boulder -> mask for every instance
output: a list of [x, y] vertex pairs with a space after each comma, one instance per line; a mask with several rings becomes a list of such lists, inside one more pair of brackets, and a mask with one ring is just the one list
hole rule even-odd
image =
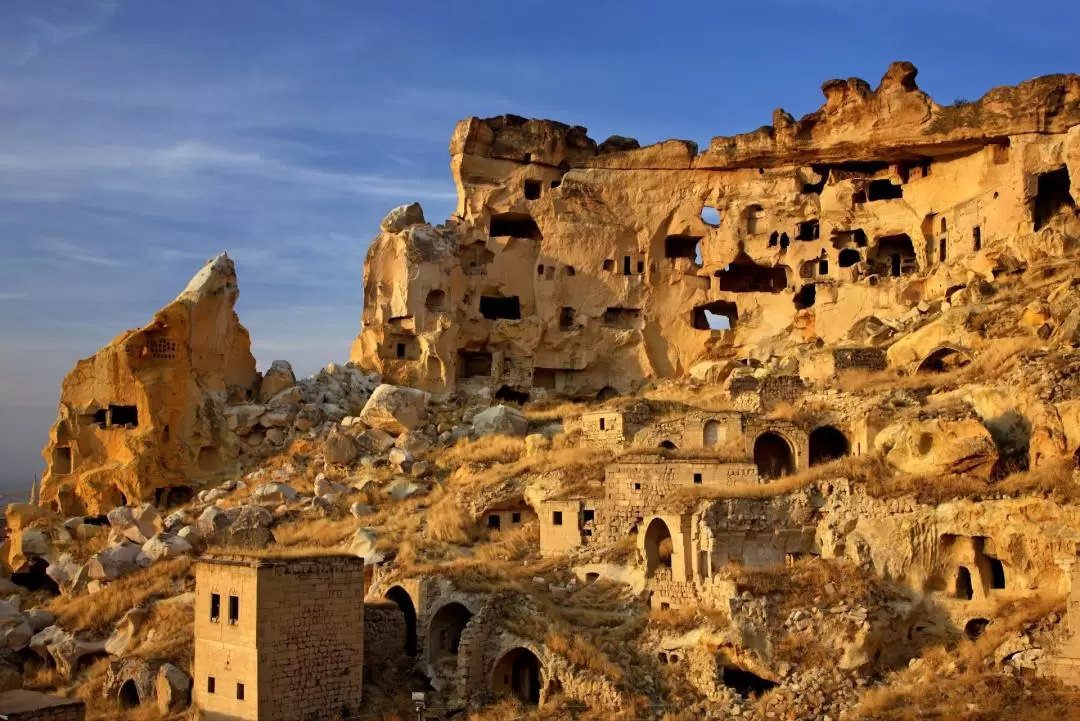
[[127, 543], [109, 548], [92, 556], [86, 566], [90, 579], [104, 581], [112, 581], [139, 569], [138, 558], [141, 552], [141, 546], [131, 543]]
[[141, 550], [144, 555], [154, 562], [166, 558], [175, 557], [193, 552], [193, 546], [186, 540], [178, 535], [164, 532], [156, 535], [144, 543]]
[[56, 623], [56, 618], [54, 614], [45, 609], [39, 608], [35, 608], [24, 612], [24, 616], [34, 633], [36, 633]]
[[194, 547], [199, 547], [202, 543], [202, 539], [196, 526], [194, 525], [187, 525], [177, 531], [177, 536], [185, 540]]
[[[182, 511], [176, 511], [165, 518], [163, 522], [163, 530], [174, 533], [184, 526], [189, 524], [189, 520], [186, 512]], [[222, 490], [230, 490], [223, 487]]]
[[238, 436], [247, 436], [259, 422], [260, 417], [267, 411], [266, 406], [254, 404], [245, 404], [236, 406], [229, 406], [224, 409], [223, 414], [229, 429]]
[[903, 472], [918, 475], [967, 474], [988, 478], [999, 456], [997, 447], [988, 429], [977, 420], [971, 419], [956, 421], [933, 419], [924, 421], [901, 421], [888, 426], [876, 436], [874, 443], [889, 464]]
[[327, 463], [345, 465], [350, 463], [357, 457], [359, 450], [357, 445], [353, 438], [341, 432], [338, 428], [334, 426], [323, 445], [324, 457]]
[[252, 495], [255, 500], [260, 503], [271, 503], [276, 504], [289, 503], [297, 500], [298, 496], [297, 492], [289, 485], [282, 483], [272, 483], [259, 484], [254, 490]]
[[391, 449], [388, 455], [388, 461], [392, 469], [400, 473], [407, 473], [410, 469], [413, 463], [413, 459], [412, 454], [405, 450], [396, 447]]
[[394, 443], [395, 447], [414, 455], [422, 454], [429, 450], [431, 446], [431, 442], [420, 433], [412, 431], [408, 431], [401, 434]]
[[30, 641], [29, 648], [45, 661], [52, 660], [60, 674], [65, 678], [70, 678], [73, 671], [82, 657], [91, 654], [105, 653], [105, 641], [82, 641], [72, 634], [55, 625], [49, 627], [34, 635]]
[[287, 428], [292, 426], [299, 409], [294, 407], [285, 406], [280, 408], [269, 411], [262, 416], [260, 420], [261, 425], [266, 428], [266, 434], [272, 430], [278, 430], [283, 428]]
[[167, 662], [162, 664], [158, 671], [155, 681], [155, 691], [157, 707], [160, 714], [167, 715], [179, 713], [189, 706], [191, 700], [190, 695], [192, 680], [186, 673], [173, 664]]
[[420, 425], [424, 418], [430, 393], [411, 388], [384, 384], [375, 389], [359, 415], [362, 421], [371, 428], [376, 428], [394, 435], [399, 435]]
[[139, 631], [149, 615], [149, 610], [142, 606], [136, 606], [125, 613], [117, 623], [112, 634], [106, 639], [104, 649], [111, 656], [123, 656], [132, 650], [132, 645], [136, 638]]
[[339, 494], [345, 492], [348, 488], [344, 485], [332, 482], [323, 474], [319, 474], [316, 478], [314, 484], [314, 493], [318, 496], [322, 496], [333, 493]]
[[300, 431], [307, 431], [322, 423], [326, 420], [326, 414], [316, 406], [312, 405], [302, 407], [298, 413], [294, 421], [294, 428]]
[[136, 543], [143, 543], [158, 532], [163, 529], [164, 525], [153, 505], [148, 503], [143, 503], [136, 507], [124, 506], [112, 509], [107, 515], [112, 530], [118, 530], [128, 539]]
[[0, 647], [14, 651], [20, 651], [27, 648], [34, 634], [33, 628], [18, 607], [6, 601], [0, 601]]
[[520, 411], [504, 405], [497, 405], [477, 414], [473, 419], [474, 434], [481, 436], [498, 433], [507, 435], [524, 436], [528, 430], [528, 421]]
[[359, 518], [373, 514], [373, 509], [370, 505], [358, 502], [351, 504], [350, 511], [354, 517]]
[[428, 475], [432, 472], [432, 464], [426, 461], [417, 461], [413, 462], [409, 471], [414, 478], [422, 478]]
[[387, 484], [383, 490], [389, 495], [397, 500], [401, 500], [417, 494], [426, 489], [425, 487], [413, 482], [409, 478], [399, 477]]
[[303, 391], [297, 384], [281, 391], [268, 400], [267, 403], [271, 408], [277, 408], [287, 406], [293, 407], [294, 416], [299, 409], [298, 406], [304, 399]]
[[391, 210], [383, 219], [380, 226], [383, 231], [389, 233], [399, 233], [414, 225], [422, 225], [426, 223], [421, 205], [415, 202], [410, 204], [399, 206]]
[[373, 529], [365, 527], [357, 530], [349, 546], [349, 552], [364, 559], [366, 565], [379, 563], [384, 560], [385, 556], [382, 552], [376, 549], [377, 542], [377, 538]]
[[216, 539], [220, 533], [226, 529], [232, 520], [222, 509], [212, 506], [204, 510], [196, 522], [195, 527], [197, 533], [201, 540], [205, 542], [210, 542]]
[[64, 595], [71, 595], [80, 592], [89, 578], [88, 568], [76, 562], [71, 554], [64, 553], [46, 569], [46, 574], [55, 581]]
[[361, 452], [367, 455], [381, 455], [387, 451], [395, 445], [395, 438], [381, 429], [366, 429], [358, 435], [355, 439]]
[[273, 540], [269, 527], [274, 519], [270, 511], [260, 505], [248, 504], [239, 508], [233, 520], [222, 534], [222, 541], [227, 545], [242, 548], [264, 548]]
[[551, 442], [547, 437], [542, 434], [536, 433], [525, 436], [526, 455], [534, 455], [543, 451], [551, 447]]
[[20, 535], [18, 535], [20, 551], [24, 556], [42, 556], [49, 553], [51, 546], [51, 542], [49, 536], [43, 531], [36, 529], [24, 530]]
[[262, 379], [259, 392], [261, 400], [268, 400], [287, 388], [296, 385], [296, 379], [290, 362], [282, 360], [274, 360]]

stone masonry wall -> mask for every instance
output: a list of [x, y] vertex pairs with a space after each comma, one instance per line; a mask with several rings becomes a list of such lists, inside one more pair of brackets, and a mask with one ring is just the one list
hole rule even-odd
[[322, 720], [357, 712], [361, 702], [364, 659], [364, 564], [361, 558], [339, 556], [279, 560], [262, 564], [259, 570], [259, 622], [258, 643], [260, 659], [259, 705], [268, 712], [260, 714], [260, 721]]
[[20, 689], [0, 693], [0, 718], [10, 721], [82, 721], [85, 717], [85, 704], [81, 701]]
[[366, 602], [364, 612], [364, 656], [365, 680], [369, 680], [395, 665], [397, 661], [403, 657], [406, 637], [406, 624], [404, 616], [398, 606], [392, 602], [380, 599]]
[[608, 500], [614, 505], [652, 509], [666, 496], [676, 489], [697, 487], [724, 488], [758, 481], [757, 467], [751, 463], [718, 463], [707, 460], [690, 460], [654, 458], [630, 462], [621, 462], [610, 464], [605, 468], [605, 489]]

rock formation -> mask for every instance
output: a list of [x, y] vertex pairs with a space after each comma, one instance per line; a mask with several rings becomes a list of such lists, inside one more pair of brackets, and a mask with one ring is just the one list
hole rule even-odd
[[461, 121], [450, 140], [451, 165], [459, 196], [456, 214], [445, 226], [427, 225], [418, 204], [390, 212], [365, 261], [363, 329], [353, 346], [351, 360], [391, 382], [437, 391], [484, 386], [507, 397], [543, 390], [580, 396], [633, 390], [647, 379], [706, 373], [711, 361], [782, 355], [819, 344], [864, 344], [867, 324], [880, 324], [1008, 266], [1061, 253], [1080, 225], [1074, 208], [1080, 185], [1080, 76], [1059, 74], [992, 91], [976, 102], [940, 106], [917, 87], [911, 63], [893, 63], [876, 90], [858, 78], [824, 83], [825, 105], [798, 121], [778, 109], [771, 125], [747, 134], [715, 138], [700, 155], [693, 142], [672, 140], [645, 147], [623, 137], [596, 143], [581, 127], [511, 116]]
[[58, 417], [50, 432], [50, 441], [43, 454], [49, 467], [41, 483], [40, 502], [66, 514], [102, 514], [119, 505], [146, 500], [166, 502], [165, 494], [176, 494], [175, 501], [189, 498], [192, 485], [219, 477], [236, 455], [227, 439], [222, 418], [224, 405], [250, 398], [260, 384], [247, 332], [233, 312], [238, 293], [233, 261], [223, 253], [211, 259], [180, 294], [141, 329], [124, 333], [95, 355], [79, 362], [63, 382]]

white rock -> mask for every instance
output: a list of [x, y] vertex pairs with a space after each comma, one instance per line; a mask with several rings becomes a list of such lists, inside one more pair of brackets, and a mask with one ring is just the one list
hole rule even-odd
[[186, 540], [178, 535], [169, 533], [159, 533], [142, 545], [142, 553], [153, 561], [182, 555], [193, 552], [193, 546]]
[[33, 529], [25, 531], [19, 535], [21, 553], [26, 556], [38, 556], [48, 554], [51, 546], [51, 542], [48, 535], [40, 530]]
[[296, 384], [296, 379], [292, 367], [286, 360], [275, 360], [263, 377], [260, 387], [260, 397], [264, 399], [272, 397], [281, 391]]
[[162, 716], [176, 714], [184, 710], [190, 703], [191, 678], [183, 671], [171, 663], [166, 662], [162, 664], [158, 671], [155, 681], [155, 694], [158, 711]]
[[265, 483], [256, 487], [253, 492], [253, 496], [259, 503], [288, 503], [297, 500], [298, 494], [292, 487], [284, 483]]
[[141, 546], [131, 543], [121, 545], [107, 549], [91, 557], [87, 564], [90, 579], [106, 581], [111, 581], [133, 572], [139, 568], [138, 557], [141, 552]]
[[420, 425], [425, 416], [427, 404], [431, 394], [417, 389], [384, 384], [375, 389], [365, 405], [359, 416], [366, 425], [397, 435]]
[[365, 516], [373, 514], [373, 510], [370, 505], [357, 502], [350, 507], [350, 511], [353, 516], [357, 518], [361, 518]]
[[349, 546], [349, 552], [359, 557], [364, 558], [365, 564], [374, 564], [379, 563], [386, 558], [384, 554], [376, 549], [377, 538], [372, 528], [361, 528], [356, 531], [352, 540]]

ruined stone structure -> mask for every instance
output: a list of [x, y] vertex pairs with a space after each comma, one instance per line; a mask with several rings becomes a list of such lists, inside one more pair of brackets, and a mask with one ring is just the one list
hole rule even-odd
[[248, 557], [203, 556], [196, 568], [194, 703], [200, 718], [206, 721], [244, 719], [255, 721], [295, 721], [313, 719], [334, 719], [356, 713], [361, 700], [364, 663], [364, 559], [348, 556], [326, 556], [264, 559]]
[[85, 717], [85, 705], [82, 701], [50, 695], [28, 690], [19, 689], [0, 692], [0, 719], [7, 721], [82, 721]]
[[834, 351], [832, 364], [880, 367], [880, 355], [859, 349], [876, 340], [865, 329], [929, 300], [945, 298], [973, 273], [986, 278], [1002, 254], [1028, 261], [1060, 254], [1080, 226], [1074, 207], [1080, 189], [1080, 77], [1054, 75], [991, 91], [975, 102], [942, 107], [917, 88], [911, 63], [893, 63], [875, 90], [858, 78], [824, 83], [825, 105], [798, 121], [777, 109], [771, 125], [741, 136], [715, 138], [701, 154], [692, 142], [673, 140], [646, 147], [623, 137], [597, 143], [580, 127], [510, 116], [459, 122], [449, 146], [459, 199], [455, 216], [444, 226], [427, 225], [416, 205], [389, 214], [366, 259], [363, 329], [352, 349], [352, 360], [393, 380], [435, 391], [483, 386], [509, 393], [548, 391], [581, 396], [631, 390], [650, 378], [678, 377], [726, 359], [762, 358], [847, 341], [852, 350]]
[[234, 264], [224, 253], [210, 260], [177, 298], [159, 312], [144, 328], [124, 333], [92, 357], [79, 362], [63, 383], [58, 416], [43, 454], [48, 467], [41, 484], [39, 503], [65, 514], [102, 514], [116, 506], [148, 500], [163, 505], [187, 501], [200, 480], [219, 479], [237, 456], [226, 435], [222, 414], [225, 403], [248, 399], [258, 388], [259, 377], [250, 350], [250, 338], [233, 310], [238, 295]]

